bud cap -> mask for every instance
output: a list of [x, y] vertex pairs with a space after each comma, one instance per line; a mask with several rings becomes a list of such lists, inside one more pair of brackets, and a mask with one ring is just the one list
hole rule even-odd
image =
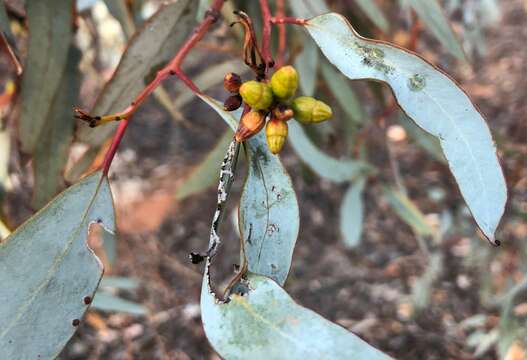
[[309, 124], [310, 123], [318, 123], [324, 121], [328, 119], [332, 116], [332, 110], [330, 106], [321, 101], [315, 99], [311, 97], [304, 96], [293, 99], [292, 106], [295, 115], [295, 119], [303, 123]]
[[235, 136], [235, 140], [238, 142], [243, 142], [257, 133], [262, 129], [265, 124], [265, 115], [258, 111], [250, 111], [243, 116], [236, 131]]
[[288, 133], [288, 127], [287, 122], [275, 119], [271, 119], [267, 124], [266, 129], [266, 135], [268, 147], [270, 151], [274, 154], [279, 153], [283, 147]]
[[297, 89], [298, 85], [298, 74], [294, 67], [290, 66], [284, 66], [279, 69], [275, 72], [271, 78], [270, 83], [273, 92], [276, 97], [283, 100], [288, 99], [294, 95]]
[[252, 109], [257, 110], [263, 110], [268, 108], [272, 104], [273, 100], [273, 94], [270, 87], [265, 83], [252, 80], [246, 82], [241, 85], [240, 90], [240, 94], [242, 97], [244, 102], [248, 104]]

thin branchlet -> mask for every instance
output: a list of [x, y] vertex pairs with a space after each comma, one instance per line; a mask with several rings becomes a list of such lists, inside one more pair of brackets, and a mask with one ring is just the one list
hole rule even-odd
[[217, 194], [217, 206], [213, 218], [210, 231], [209, 245], [208, 249], [204, 254], [192, 253], [189, 256], [190, 260], [194, 263], [202, 262], [205, 258], [212, 258], [216, 253], [221, 242], [221, 240], [218, 234], [222, 218], [225, 211], [225, 207], [234, 178], [240, 145], [237, 141], [233, 140], [230, 144], [221, 166], [220, 171], [219, 182]]

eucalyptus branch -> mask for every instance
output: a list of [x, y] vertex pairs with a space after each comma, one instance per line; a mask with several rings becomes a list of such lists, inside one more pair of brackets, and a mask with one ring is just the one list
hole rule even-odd
[[225, 1], [226, 0], [214, 0], [203, 21], [199, 24], [180, 49], [170, 63], [157, 73], [155, 77], [142, 91], [126, 109], [120, 113], [102, 116], [92, 116], [85, 112], [79, 109], [75, 109], [76, 117], [87, 122], [93, 127], [112, 121], [122, 121], [119, 126], [115, 134], [110, 147], [106, 155], [103, 165], [103, 173], [107, 175], [113, 159], [128, 125], [128, 121], [142, 103], [159, 85], [164, 80], [171, 75], [175, 75], [195, 93], [202, 93], [199, 89], [182, 71], [181, 66], [187, 55], [204, 36], [208, 31], [211, 25], [217, 21], [220, 15], [220, 11]]

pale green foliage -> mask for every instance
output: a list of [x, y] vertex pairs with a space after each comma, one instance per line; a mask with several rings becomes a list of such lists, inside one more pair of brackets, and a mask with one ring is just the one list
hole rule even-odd
[[343, 328], [330, 322], [314, 312], [299, 305], [279, 286], [273, 281], [263, 276], [249, 275], [248, 280], [249, 293], [242, 295], [231, 295], [229, 303], [219, 303], [208, 286], [208, 273], [203, 280], [201, 297], [202, 319], [208, 339], [221, 356], [228, 360], [243, 359], [328, 359], [380, 360], [390, 358]]
[[[135, 96], [144, 88], [147, 82], [146, 78], [150, 78], [154, 76], [159, 67], [171, 59], [183, 42], [195, 21], [195, 14], [198, 1], [179, 0], [176, 2], [164, 5], [145, 25], [144, 30], [130, 41], [113, 76], [99, 96], [91, 113], [96, 114], [109, 114], [121, 111], [130, 105]], [[91, 146], [94, 151], [88, 151], [71, 171], [72, 174], [65, 174], [68, 178], [73, 179], [84, 171], [94, 159], [97, 153], [97, 149], [101, 147], [115, 130], [117, 123], [108, 123], [95, 131], [84, 124], [78, 134], [79, 140]]]
[[395, 47], [359, 37], [345, 18], [337, 14], [327, 14], [311, 19], [306, 28], [329, 60], [344, 74], [351, 79], [374, 79], [385, 82], [391, 87], [400, 106], [419, 126], [439, 139], [450, 168], [477, 223], [489, 240], [494, 243], [494, 233], [503, 213], [507, 195], [503, 174], [497, 158], [495, 145], [485, 121], [464, 92], [447, 76], [419, 57]]
[[342, 201], [340, 213], [340, 231], [345, 245], [352, 248], [358, 246], [360, 243], [363, 230], [364, 212], [364, 207], [363, 194], [365, 186], [365, 178], [359, 178], [351, 184], [346, 192]]
[[[267, 147], [264, 133], [260, 133], [246, 142], [249, 170], [240, 202], [239, 223], [241, 234], [245, 244], [245, 253], [250, 271], [270, 277], [282, 285], [285, 281], [290, 269], [293, 252], [299, 229], [299, 212], [297, 199], [290, 179], [277, 156], [272, 154]], [[237, 110], [235, 118], [232, 113], [226, 112], [218, 102], [206, 96], [200, 98], [211, 106], [226, 122], [234, 131], [241, 113]]]
[[359, 176], [366, 173], [371, 172], [372, 168], [369, 164], [359, 160], [340, 160], [329, 156], [324, 153], [310, 141], [299, 123], [289, 121], [289, 134], [288, 138], [290, 142], [300, 158], [318, 175], [322, 177], [338, 183], [353, 180]]
[[101, 177], [101, 173], [95, 173], [65, 191], [15, 231], [0, 246], [0, 281], [3, 289], [0, 293], [0, 300], [2, 304], [0, 308], [0, 359], [21, 359], [52, 358], [56, 357], [76, 329], [72, 321], [81, 319], [88, 306], [83, 300], [86, 296], [93, 297], [102, 275], [102, 265], [87, 246], [86, 239], [89, 226], [92, 222], [100, 222], [110, 231], [115, 231], [113, 202], [107, 179]]

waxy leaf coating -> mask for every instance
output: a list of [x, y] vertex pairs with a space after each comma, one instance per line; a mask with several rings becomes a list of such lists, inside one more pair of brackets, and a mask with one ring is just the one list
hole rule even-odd
[[411, 119], [424, 130], [438, 138], [450, 168], [459, 186], [461, 192], [478, 225], [491, 243], [497, 245], [494, 235], [504, 210], [507, 197], [506, 185], [496, 152], [496, 148], [485, 120], [466, 94], [453, 80], [432, 65], [413, 53], [385, 43], [366, 39], [359, 36], [344, 17], [334, 13], [330, 13], [310, 19], [305, 27], [328, 59], [345, 75], [351, 79], [373, 79], [387, 83], [392, 90], [400, 106]]

